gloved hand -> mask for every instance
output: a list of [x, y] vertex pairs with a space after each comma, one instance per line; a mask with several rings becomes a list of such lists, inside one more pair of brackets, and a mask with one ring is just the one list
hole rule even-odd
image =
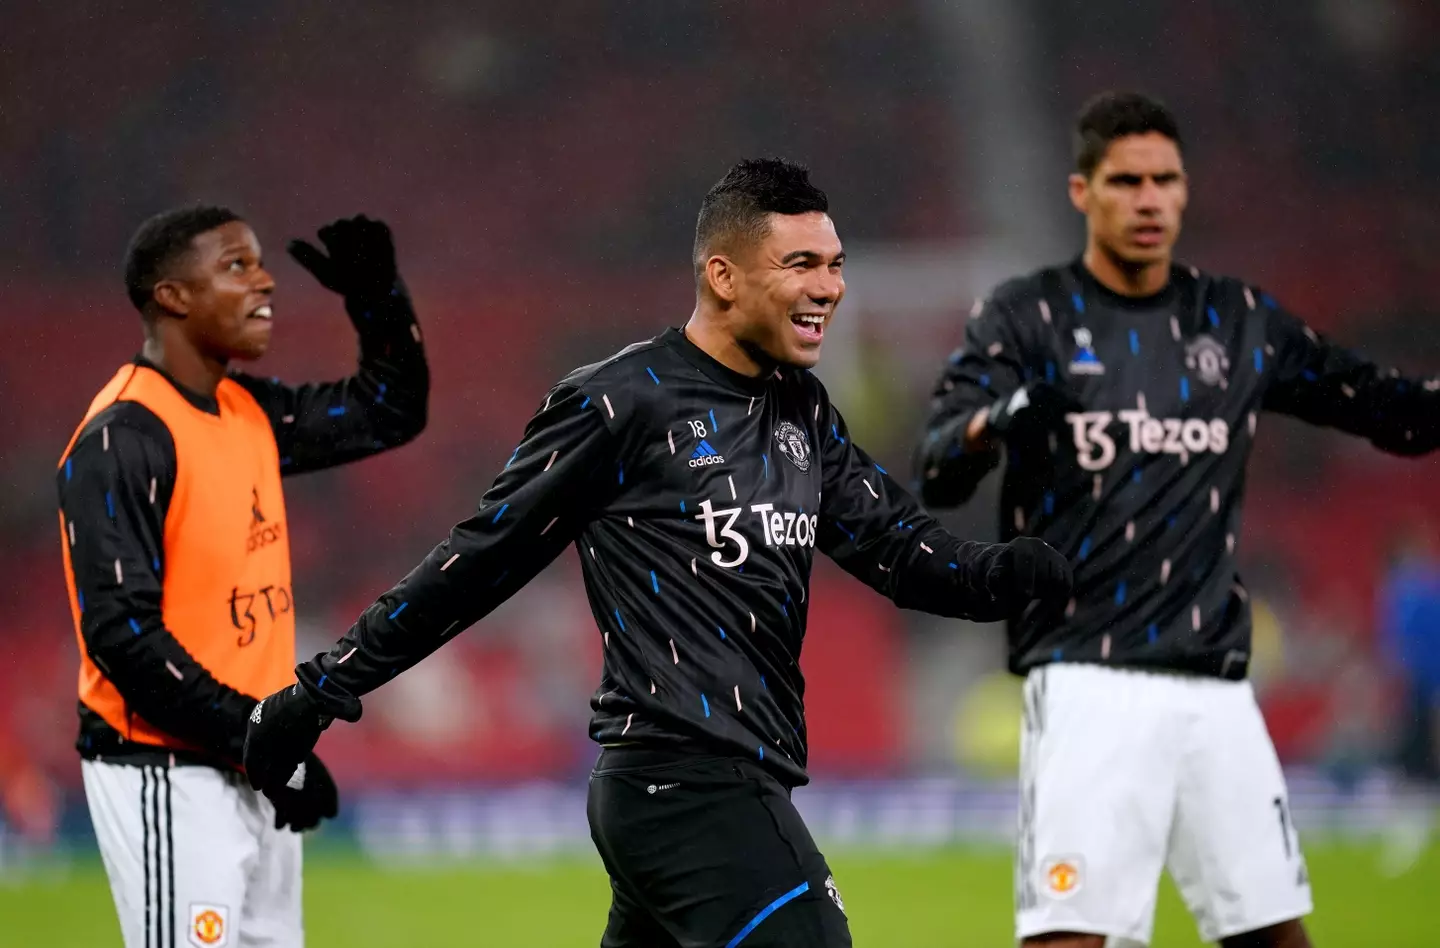
[[1082, 406], [1071, 396], [1050, 382], [1039, 380], [1028, 383], [1011, 394], [998, 399], [990, 409], [986, 422], [986, 430], [999, 440], [1009, 440], [1062, 429], [1065, 425], [1065, 414], [1082, 410]]
[[315, 828], [323, 819], [333, 819], [338, 813], [338, 789], [327, 768], [315, 754], [311, 752], [296, 769], [290, 780], [282, 787], [264, 791], [275, 807], [274, 827], [278, 829], [289, 828], [297, 833]]
[[302, 787], [305, 776], [296, 774], [299, 766], [314, 757], [312, 752], [321, 735], [334, 718], [326, 715], [301, 684], [297, 682], [263, 699], [251, 712], [243, 749], [243, 764], [251, 788], [272, 794], [284, 789], [294, 776], [300, 776]]
[[318, 230], [318, 237], [328, 255], [307, 241], [297, 239], [289, 242], [287, 249], [294, 259], [328, 289], [348, 298], [374, 298], [389, 295], [396, 285], [398, 272], [394, 245], [390, 229], [384, 222], [361, 215], [334, 221]]
[[1021, 536], [1007, 543], [986, 572], [985, 587], [1004, 611], [1016, 617], [1034, 603], [1037, 611], [1048, 616], [1062, 614], [1073, 591], [1073, 574], [1070, 564], [1063, 555], [1038, 538]]

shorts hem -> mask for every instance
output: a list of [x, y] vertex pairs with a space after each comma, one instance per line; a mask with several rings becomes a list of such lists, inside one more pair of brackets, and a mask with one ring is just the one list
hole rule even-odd
[[1016, 923], [1016, 943], [1026, 938], [1062, 932], [1124, 939], [1149, 945], [1151, 937], [1151, 932], [1140, 932], [1120, 926], [1106, 926], [1102, 924], [1081, 922], [1071, 923], [1046, 921], [1032, 924]]
[[1204, 942], [1218, 942], [1223, 939], [1255, 931], [1290, 921], [1303, 919], [1313, 912], [1313, 903], [1309, 903], [1302, 909], [1289, 909], [1261, 917], [1257, 920], [1247, 920], [1239, 925], [1203, 930], [1198, 932]]

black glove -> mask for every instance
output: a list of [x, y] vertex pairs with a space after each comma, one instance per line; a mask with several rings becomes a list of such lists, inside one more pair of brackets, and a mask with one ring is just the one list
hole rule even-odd
[[334, 818], [338, 813], [338, 789], [328, 769], [312, 751], [300, 764], [284, 786], [264, 790], [265, 794], [273, 803], [275, 810], [275, 829], [289, 828], [298, 833], [314, 828], [324, 819]]
[[313, 756], [312, 752], [322, 733], [333, 720], [310, 696], [305, 687], [298, 682], [265, 698], [251, 712], [243, 750], [243, 764], [251, 788], [269, 794], [285, 788], [300, 764]]
[[362, 216], [340, 219], [320, 228], [318, 237], [328, 255], [307, 241], [297, 239], [289, 242], [287, 249], [294, 259], [328, 289], [347, 298], [374, 298], [389, 295], [396, 286], [398, 274], [394, 245], [390, 229], [384, 222]]
[[1064, 428], [1066, 414], [1082, 410], [1082, 406], [1071, 396], [1050, 382], [1041, 380], [1032, 382], [997, 400], [990, 409], [986, 423], [986, 429], [1001, 441], [1028, 437]]
[[1018, 616], [1034, 603], [1035, 614], [1042, 614], [1048, 618], [1058, 618], [1068, 604], [1073, 588], [1073, 575], [1070, 564], [1064, 556], [1041, 540], [1033, 537], [1019, 537], [1005, 544], [987, 571], [985, 581], [987, 591], [994, 597], [1000, 607], [1011, 616]]

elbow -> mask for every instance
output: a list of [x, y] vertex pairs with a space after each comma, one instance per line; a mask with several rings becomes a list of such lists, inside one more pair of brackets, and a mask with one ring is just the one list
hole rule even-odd
[[968, 500], [977, 486], [970, 479], [958, 476], [953, 464], [947, 464], [937, 451], [927, 449], [927, 445], [916, 452], [914, 467], [915, 482], [918, 486], [917, 492], [923, 505], [931, 509], [946, 509], [956, 507]]
[[403, 424], [394, 424], [381, 434], [375, 445], [375, 449], [382, 452], [396, 449], [406, 445], [417, 439], [425, 427], [425, 419], [423, 417], [416, 419], [406, 419]]
[[87, 643], [85, 654], [89, 660], [118, 692], [127, 703], [139, 708], [147, 704], [145, 691], [136, 687], [136, 678], [134, 673], [137, 667], [136, 657], [128, 650], [117, 644], [103, 645]]
[[132, 622], [129, 628], [122, 628], [120, 622], [107, 621], [94, 625], [82, 624], [82, 632], [85, 657], [108, 679], [113, 683], [117, 673], [123, 675], [133, 663], [135, 645], [144, 627], [139, 622]]
[[933, 509], [944, 509], [958, 507], [970, 500], [983, 480], [999, 463], [999, 453], [988, 451], [973, 453], [965, 451], [963, 446], [932, 437], [916, 451], [915, 474], [919, 487], [918, 493], [924, 506]]
[[920, 495], [923, 505], [930, 509], [951, 509], [959, 507], [969, 500], [975, 492], [976, 484], [969, 482], [961, 482], [957, 479], [948, 480], [940, 476], [926, 479], [922, 477]]
[[428, 422], [428, 399], [422, 399], [415, 410], [407, 414], [397, 431], [394, 446], [399, 446], [415, 440], [426, 429]]
[[938, 478], [930, 479], [925, 479], [922, 474], [919, 493], [922, 504], [929, 509], [945, 509], [952, 508], [957, 505], [958, 501], [938, 483]]
[[931, 509], [953, 509], [965, 504], [973, 497], [980, 483], [993, 465], [986, 465], [945, 463], [938, 459], [932, 459], [917, 472], [920, 487], [918, 492], [923, 505]]
[[389, 409], [379, 435], [384, 448], [396, 448], [415, 440], [427, 427], [429, 419], [428, 380], [417, 388], [412, 397], [388, 405]]
[[941, 461], [935, 450], [936, 443], [932, 432], [927, 434], [926, 438], [915, 450], [912, 457], [912, 488], [926, 506], [936, 506], [936, 500], [932, 497], [936, 492], [936, 486], [941, 470]]
[[428, 423], [431, 383], [430, 375], [427, 367], [416, 381], [413, 403], [406, 414], [401, 427], [402, 443], [413, 440], [424, 431]]

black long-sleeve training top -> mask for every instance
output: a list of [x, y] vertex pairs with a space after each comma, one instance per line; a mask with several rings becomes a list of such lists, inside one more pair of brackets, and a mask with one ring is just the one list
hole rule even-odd
[[757, 379], [733, 372], [673, 329], [569, 375], [548, 393], [514, 453], [471, 517], [457, 524], [408, 576], [378, 599], [332, 649], [296, 670], [300, 679], [331, 714], [354, 719], [356, 699], [417, 662], [505, 601], [573, 542], [581, 561], [585, 586], [605, 649], [600, 684], [593, 697], [590, 736], [599, 743], [652, 745], [755, 758], [790, 785], [804, 784], [807, 746], [799, 654], [806, 629], [809, 578], [815, 548], [900, 606], [953, 617], [999, 618], [984, 579], [999, 546], [960, 542], [927, 516], [916, 501], [853, 442], [821, 383], [810, 372], [786, 369]]
[[1259, 288], [1176, 264], [1163, 292], [1141, 300], [1119, 296], [1100, 285], [1079, 260], [1003, 284], [977, 308], [935, 389], [926, 437], [916, 454], [922, 498], [934, 508], [963, 503], [1000, 459], [997, 451], [966, 451], [965, 430], [975, 412], [1033, 380], [1047, 379], [1079, 404], [1048, 437], [1009, 445], [1001, 502], [1001, 536], [1036, 535], [1069, 557], [1075, 569], [1075, 597], [1067, 618], [1058, 625], [1020, 621], [1010, 626], [1010, 667], [1018, 673], [1057, 660], [1181, 670], [1229, 678], [1244, 678], [1250, 658], [1250, 610], [1234, 561], [1248, 459], [1261, 411], [1275, 411], [1365, 437], [1385, 452], [1417, 456], [1440, 445], [1440, 384], [1403, 379], [1318, 335]]
[[[199, 665], [162, 622], [162, 579], [165, 569], [165, 525], [176, 475], [176, 452], [171, 434], [159, 417], [136, 401], [117, 401], [89, 420], [69, 455], [69, 470], [57, 473], [60, 507], [66, 521], [74, 523], [71, 562], [82, 603], [81, 631], [86, 647], [132, 710], [152, 725], [202, 750], [174, 755], [223, 767], [238, 767], [248, 715], [259, 698], [228, 687]], [[382, 299], [345, 301], [360, 338], [357, 373], [339, 381], [288, 386], [277, 380], [236, 373], [231, 376], [255, 398], [272, 423], [283, 476], [319, 470], [372, 455], [410, 440], [425, 426], [430, 375], [413, 309], [402, 286]], [[78, 749], [87, 758], [171, 756], [171, 751], [127, 742], [97, 714], [81, 703]], [[216, 400], [187, 390], [171, 379], [177, 390], [198, 409], [218, 414]], [[285, 600], [232, 605], [232, 614], [256, 608], [294, 608], [286, 593]], [[124, 584], [115, 583], [116, 570], [123, 570]], [[138, 356], [135, 362], [160, 369]]]

